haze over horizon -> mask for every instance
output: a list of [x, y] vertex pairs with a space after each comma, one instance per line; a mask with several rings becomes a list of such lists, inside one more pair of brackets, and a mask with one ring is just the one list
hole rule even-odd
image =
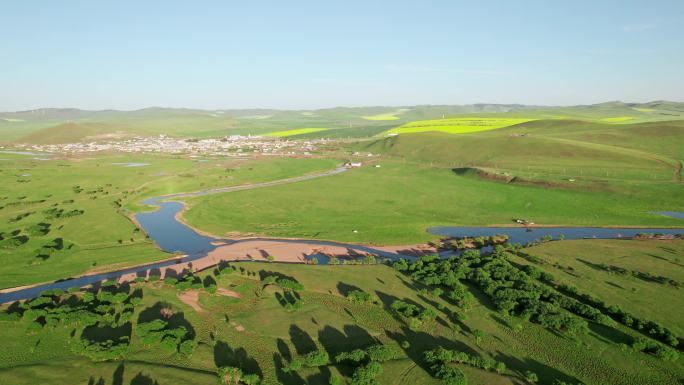
[[647, 3], [634, 1], [576, 2], [564, 4], [535, 1], [514, 4], [502, 1], [477, 2], [345, 2], [323, 3], [308, 1], [289, 3], [271, 1], [237, 4], [214, 1], [147, 3], [128, 1], [106, 4], [86, 2], [13, 2], [0, 5], [0, 12], [5, 16], [0, 28], [3, 58], [0, 62], [0, 112], [55, 107], [132, 110], [154, 106], [211, 109], [271, 108], [282, 109], [310, 109], [346, 106], [456, 105], [481, 103], [555, 106], [595, 104], [608, 101], [643, 102], [658, 100], [684, 101], [684, 79], [679, 74], [684, 65], [684, 2], [666, 0]]

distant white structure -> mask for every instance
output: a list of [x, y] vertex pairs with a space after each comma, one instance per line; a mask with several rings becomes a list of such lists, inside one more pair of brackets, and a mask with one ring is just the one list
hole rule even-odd
[[361, 162], [346, 162], [344, 166], [350, 168], [354, 168], [363, 166]]

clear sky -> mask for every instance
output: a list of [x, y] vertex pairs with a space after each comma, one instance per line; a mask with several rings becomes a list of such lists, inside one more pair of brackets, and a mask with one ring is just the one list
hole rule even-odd
[[515, 103], [553, 105], [586, 104], [611, 100], [642, 101], [661, 99], [684, 101], [684, 0], [611, 0], [391, 1], [295, 1], [184, 1], [0, 0], [0, 111], [55, 107], [136, 109], [151, 106], [210, 108], [311, 108], [341, 106], [496, 103]]

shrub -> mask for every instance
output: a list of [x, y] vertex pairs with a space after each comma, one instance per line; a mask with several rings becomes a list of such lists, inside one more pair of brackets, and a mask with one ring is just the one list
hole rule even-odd
[[442, 365], [437, 365], [435, 372], [435, 377], [441, 379], [445, 384], [450, 385], [467, 385], [467, 379], [464, 373], [460, 369], [453, 367], [448, 366], [444, 364], [440, 364]]
[[349, 301], [353, 303], [360, 304], [367, 303], [371, 302], [372, 298], [370, 294], [365, 292], [361, 290], [352, 290], [346, 296]]
[[395, 359], [397, 358], [399, 354], [397, 350], [391, 346], [383, 345], [375, 345], [366, 349], [366, 353], [371, 361], [379, 362], [383, 362]]
[[354, 372], [351, 380], [349, 385], [376, 385], [380, 384], [374, 379], [379, 375], [382, 374], [382, 367], [379, 363], [375, 362], [371, 362], [367, 365], [363, 366], [357, 368]]
[[327, 352], [321, 351], [313, 351], [303, 356], [303, 362], [305, 366], [310, 367], [315, 367], [327, 365], [329, 362], [329, 356]]

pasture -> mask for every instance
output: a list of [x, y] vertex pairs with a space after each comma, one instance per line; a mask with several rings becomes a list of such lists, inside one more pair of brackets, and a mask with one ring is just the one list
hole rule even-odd
[[[648, 317], [665, 324], [678, 334], [684, 334], [684, 325], [681, 321], [682, 315], [677, 311], [663, 311], [663, 308], [674, 309], [684, 307], [684, 299], [681, 294], [681, 288], [660, 281], [655, 277], [663, 277], [684, 284], [684, 241], [605, 240], [575, 240], [577, 241], [551, 242], [530, 248], [526, 253], [538, 258], [540, 261], [518, 257], [513, 260], [524, 265], [531, 264], [558, 277], [561, 282], [579, 287], [584, 291], [621, 307], [641, 317]], [[636, 275], [639, 273], [648, 273], [654, 277]]]
[[[634, 350], [627, 345], [641, 334], [619, 324], [606, 326], [590, 322], [588, 332], [576, 334], [555, 331], [517, 316], [502, 314], [476, 285], [468, 283], [464, 286], [471, 299], [459, 304], [388, 265], [296, 265], [272, 263], [240, 263], [218, 275], [215, 270], [195, 274], [199, 287], [185, 292], [198, 291], [198, 302], [191, 304], [179, 298], [180, 290], [165, 282], [134, 283], [125, 290], [141, 298], [130, 318], [133, 331], [125, 356], [121, 360], [99, 362], [79, 355], [73, 348], [81, 339], [81, 326], [62, 322], [30, 330], [30, 314], [13, 321], [0, 321], [0, 332], [5, 348], [0, 355], [0, 378], [8, 385], [32, 384], [41, 379], [57, 385], [80, 383], [165, 384], [214, 383], [218, 367], [227, 365], [240, 368], [244, 374], [256, 374], [266, 384], [327, 384], [336, 377], [350, 383], [355, 365], [334, 360], [339, 353], [381, 344], [396, 352], [392, 358], [381, 363], [383, 371], [376, 379], [383, 384], [440, 384], [425, 360], [424, 352], [440, 346], [478, 357], [503, 362], [504, 366], [499, 373], [463, 364], [452, 365], [466, 375], [469, 384], [520, 384], [531, 371], [538, 377], [540, 384], [571, 383], [600, 384], [676, 384], [684, 374], [681, 362], [668, 362]], [[165, 317], [174, 325], [184, 325], [198, 344], [190, 356], [184, 356], [142, 339], [137, 324]], [[298, 282], [296, 293], [300, 305], [291, 309], [283, 300], [286, 290], [268, 280], [268, 275]], [[325, 362], [292, 370], [285, 369], [296, 359], [314, 351], [324, 352], [328, 358]], [[412, 304], [434, 315], [418, 321], [395, 310], [397, 301]], [[597, 263], [602, 260], [601, 249], [587, 240], [581, 247], [585, 259]], [[370, 294], [368, 302], [356, 302], [349, 299], [353, 290]], [[207, 283], [234, 292], [230, 297], [212, 293]], [[659, 249], [661, 241], [644, 241], [645, 248]], [[548, 244], [523, 250], [538, 255]], [[630, 254], [631, 246], [624, 242], [614, 247]], [[680, 307], [673, 306], [672, 317], [682, 316]], [[655, 285], [655, 295], [669, 289]], [[681, 249], [683, 241], [665, 246]], [[571, 241], [560, 241], [558, 245], [570, 247]]]
[[326, 128], [300, 128], [296, 129], [288, 130], [272, 132], [265, 134], [265, 136], [282, 137], [286, 137], [306, 134], [329, 130]]
[[293, 184], [189, 199], [190, 208], [184, 214], [184, 219], [192, 226], [219, 235], [232, 231], [282, 237], [327, 239], [381, 245], [405, 245], [435, 240], [425, 231], [428, 227], [442, 225], [510, 225], [513, 218], [529, 218], [541, 225], [681, 227], [681, 220], [648, 214], [663, 207], [673, 207], [675, 211], [683, 211], [679, 186], [670, 182], [635, 187], [616, 183], [612, 189], [552, 187], [522, 183], [507, 183], [455, 172], [449, 167], [437, 167], [424, 164], [394, 160], [379, 160], [380, 169], [370, 165], [332, 177]]
[[[295, 159], [291, 158], [243, 159], [220, 158], [191, 160], [172, 156], [148, 155], [125, 156], [108, 154], [92, 158], [56, 158], [49, 160], [38, 160], [26, 155], [1, 154], [0, 177], [4, 182], [0, 187], [0, 257], [5, 262], [0, 267], [0, 288], [24, 285], [63, 278], [92, 271], [101, 271], [168, 258], [169, 255], [158, 250], [128, 217], [130, 213], [148, 208], [139, 204], [145, 198], [176, 192], [201, 190], [207, 188], [285, 178], [319, 170], [334, 168], [339, 162], [329, 159]], [[125, 167], [115, 164], [130, 162], [145, 164], [140, 167]]]

